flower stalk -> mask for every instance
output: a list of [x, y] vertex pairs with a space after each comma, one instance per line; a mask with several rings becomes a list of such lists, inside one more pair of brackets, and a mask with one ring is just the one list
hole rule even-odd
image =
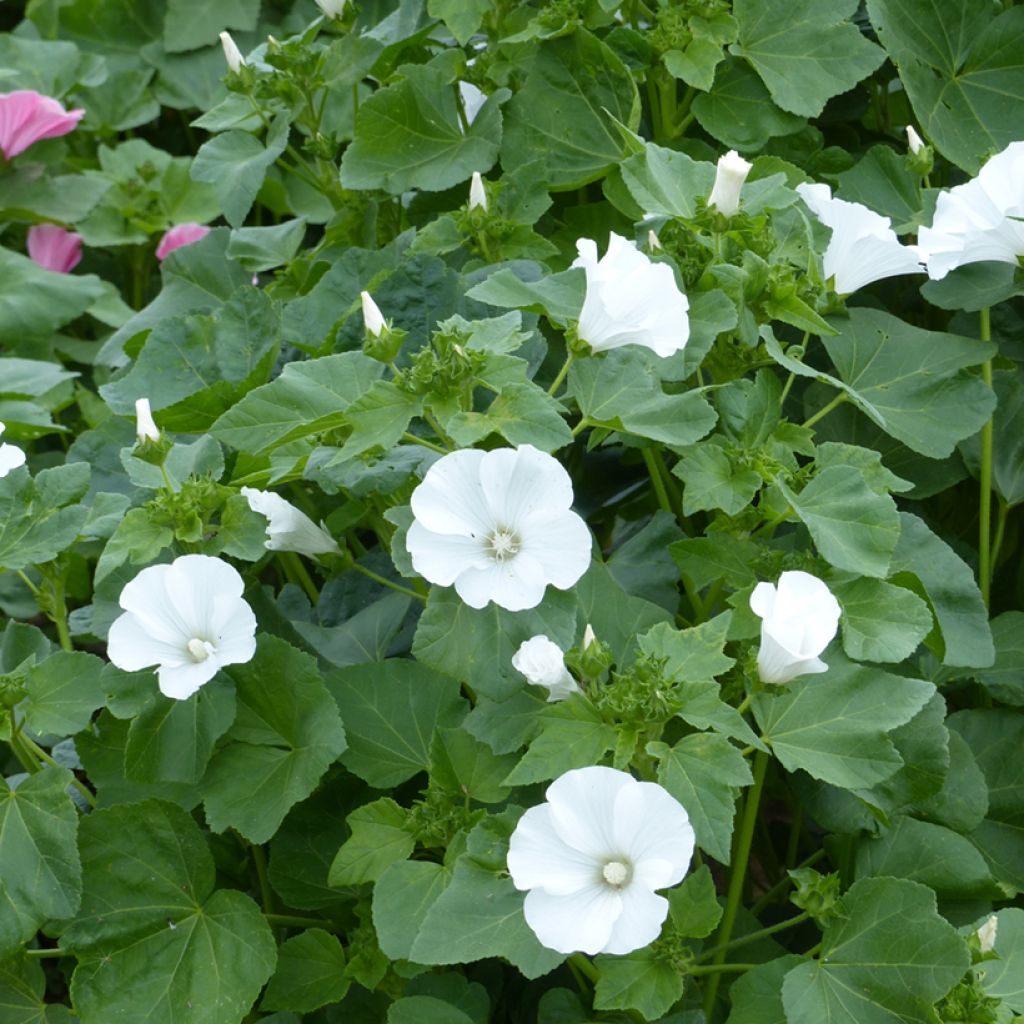
[[[989, 607], [990, 597], [992, 568], [991, 549], [991, 506], [994, 436], [993, 421], [991, 416], [983, 427], [981, 433], [981, 450], [979, 510], [979, 585], [985, 605]], [[980, 312], [980, 340], [987, 343], [991, 341], [991, 330], [990, 307], [985, 307]], [[991, 390], [993, 383], [993, 370], [991, 358], [982, 364], [982, 379]]]

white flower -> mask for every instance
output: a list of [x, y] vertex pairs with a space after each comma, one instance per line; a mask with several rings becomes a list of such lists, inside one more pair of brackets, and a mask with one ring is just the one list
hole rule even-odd
[[266, 548], [275, 551], [291, 551], [311, 557], [322, 554], [340, 554], [340, 548], [334, 539], [323, 527], [319, 526], [300, 510], [277, 494], [243, 486], [240, 492], [247, 500], [251, 509], [268, 518]]
[[596, 353], [630, 344], [637, 344], [651, 349], [659, 356], [666, 357], [685, 348], [689, 334], [688, 299], [678, 288], [672, 268], [665, 263], [654, 263], [630, 241], [611, 232], [607, 253], [598, 261], [596, 243], [590, 239], [579, 239], [577, 243], [578, 257], [571, 266], [585, 268], [587, 284], [585, 298], [579, 318], [578, 335]]
[[492, 601], [513, 612], [538, 606], [549, 583], [563, 591], [574, 585], [590, 565], [591, 539], [584, 521], [570, 509], [573, 497], [571, 478], [557, 460], [528, 444], [515, 449], [503, 448], [487, 452], [467, 448], [451, 453], [434, 462], [410, 499], [415, 519], [408, 532], [406, 542], [415, 570], [431, 582], [444, 586], [454, 585], [459, 596], [471, 607], [482, 608]]
[[228, 31], [222, 31], [219, 36], [222, 46], [225, 58], [230, 71], [238, 73], [245, 62], [241, 52]]
[[567, 772], [547, 787], [547, 802], [524, 812], [511, 838], [507, 862], [515, 888], [529, 891], [523, 904], [526, 921], [543, 945], [563, 953], [575, 952], [624, 954], [645, 946], [657, 938], [668, 911], [668, 901], [653, 891], [678, 884], [687, 872], [696, 839], [686, 811], [660, 784], [636, 781], [627, 773], [596, 765]]
[[255, 616], [242, 595], [244, 583], [238, 572], [223, 559], [194, 554], [179, 557], [170, 564], [154, 565], [143, 570], [123, 588], [118, 602], [125, 612], [111, 626], [108, 638], [108, 657], [114, 665], [129, 672], [156, 665], [160, 691], [166, 696], [178, 700], [190, 697], [225, 665], [248, 662], [255, 654]]
[[739, 156], [736, 151], [730, 150], [718, 160], [716, 176], [713, 188], [708, 200], [708, 207], [716, 209], [726, 217], [733, 217], [739, 210], [741, 189], [752, 167], [751, 163]]
[[[7, 476], [12, 470], [25, 464], [26, 456], [23, 450], [14, 445], [6, 443], [0, 443], [0, 478]], [[5, 424], [0, 423], [0, 435], [2, 435], [6, 428]]]
[[823, 673], [829, 667], [818, 658], [836, 634], [841, 613], [840, 605], [825, 583], [811, 574], [800, 571], [786, 571], [781, 574], [777, 586], [767, 582], [758, 583], [750, 597], [750, 607], [762, 620], [760, 645], [757, 662], [760, 678], [765, 683], [781, 684], [801, 675]]
[[375, 337], [379, 337], [386, 328], [386, 322], [379, 308], [366, 290], [361, 292], [362, 313], [366, 332]]
[[824, 255], [824, 272], [826, 280], [833, 278], [836, 294], [847, 295], [874, 281], [902, 274], [925, 272], [919, 247], [900, 244], [888, 218], [880, 215], [860, 204], [832, 198], [828, 185], [801, 183], [795, 189], [820, 221], [832, 229], [832, 235]]
[[908, 142], [908, 147], [912, 155], [916, 156], [924, 147], [924, 142], [920, 136], [912, 125], [907, 125], [905, 131]]
[[478, 208], [487, 211], [488, 207], [488, 201], [486, 192], [480, 172], [475, 171], [472, 175], [469, 193], [469, 201], [468, 205], [469, 211]]
[[156, 425], [152, 415], [149, 398], [140, 398], [135, 401], [136, 419], [136, 432], [139, 445], [147, 441], [156, 442], [160, 441], [160, 432]]
[[926, 255], [929, 276], [938, 281], [960, 265], [984, 261], [1006, 262], [1018, 266], [1024, 251], [1024, 142], [1015, 142], [986, 162], [976, 178], [939, 194], [931, 227], [921, 227], [919, 234], [919, 246]]
[[991, 914], [981, 926], [977, 930], [976, 934], [979, 944], [979, 949], [981, 953], [988, 953], [994, 950], [998, 927], [998, 918], [996, 914]]
[[539, 634], [522, 643], [512, 658], [513, 667], [527, 678], [531, 684], [542, 686], [549, 690], [548, 702], [556, 702], [566, 699], [570, 694], [580, 692], [580, 688], [566, 668], [563, 651], [545, 635]]
[[316, 0], [317, 4], [325, 16], [332, 18], [337, 18], [341, 17], [347, 5], [348, 0]]
[[457, 84], [467, 124], [471, 126], [475, 118], [487, 100], [487, 95], [472, 83], [460, 80]]

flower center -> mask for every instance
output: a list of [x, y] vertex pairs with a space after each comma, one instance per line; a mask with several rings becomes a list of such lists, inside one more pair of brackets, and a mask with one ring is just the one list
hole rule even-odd
[[626, 863], [616, 860], [606, 862], [602, 869], [602, 876], [605, 882], [611, 887], [616, 889], [620, 889], [630, 880], [631, 874], [631, 867]]
[[204, 662], [211, 655], [215, 652], [214, 646], [207, 641], [202, 640], [198, 638], [191, 638], [187, 644], [187, 649], [190, 656], [196, 663]]
[[495, 561], [503, 562], [513, 558], [518, 554], [521, 548], [521, 540], [518, 534], [510, 528], [504, 527], [497, 527], [487, 540], [488, 553]]

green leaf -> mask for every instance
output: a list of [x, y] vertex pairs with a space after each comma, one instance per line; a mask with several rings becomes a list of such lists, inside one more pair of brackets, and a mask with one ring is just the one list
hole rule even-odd
[[269, 129], [264, 144], [248, 132], [233, 130], [214, 136], [200, 147], [192, 163], [191, 174], [193, 180], [211, 185], [229, 224], [236, 229], [243, 223], [263, 183], [269, 168], [286, 149], [290, 122], [281, 114]]
[[570, 368], [568, 391], [577, 402], [583, 415], [596, 424], [676, 446], [690, 445], [704, 437], [714, 426], [717, 415], [702, 394], [696, 391], [669, 395], [651, 382], [656, 359], [633, 346], [610, 351], [601, 357], [578, 360]]
[[935, 896], [929, 889], [911, 881], [889, 878], [870, 878], [856, 882], [842, 897], [846, 915], [826, 925], [820, 959], [799, 965], [787, 974], [781, 990], [788, 1024], [819, 1024], [826, 1020], [838, 1024], [893, 1024], [934, 1019], [932, 1005], [959, 981], [969, 963], [966, 944], [936, 910]]
[[922, 330], [879, 310], [856, 308], [849, 310], [849, 319], [829, 318], [829, 323], [840, 333], [822, 339], [842, 381], [852, 389], [856, 404], [888, 433], [918, 453], [934, 458], [949, 457], [957, 442], [976, 433], [991, 415], [996, 403], [990, 389], [976, 377], [963, 370], [990, 359], [995, 349], [976, 340], [946, 333]]
[[623, 156], [623, 142], [615, 120], [631, 131], [638, 129], [641, 109], [638, 92], [632, 74], [613, 51], [587, 31], [578, 27], [572, 34], [540, 43], [524, 84], [508, 104], [501, 162], [508, 172], [536, 160], [542, 161], [546, 188], [564, 190], [578, 187], [603, 175]]
[[643, 152], [632, 155], [622, 162], [620, 169], [625, 183], [633, 197], [646, 213], [684, 219], [692, 218], [696, 212], [698, 199], [707, 199], [712, 189], [715, 178], [715, 168], [711, 163], [694, 161], [684, 153], [659, 146], [648, 141]]
[[[58, 490], [50, 486], [63, 476], [70, 475], [70, 465], [41, 471], [33, 482], [25, 468], [14, 469], [0, 480], [0, 566], [15, 570], [51, 560], [75, 541], [87, 518], [88, 510], [80, 504], [61, 509], [56, 505], [76, 499], [58, 495]], [[87, 486], [88, 476], [81, 491]], [[62, 496], [62, 501], [53, 500]]]
[[560, 404], [533, 383], [506, 385], [484, 413], [466, 412], [457, 414], [445, 423], [445, 429], [454, 441], [461, 446], [470, 446], [492, 433], [497, 433], [513, 445], [530, 444], [546, 452], [552, 452], [572, 442], [572, 435], [563, 417]]
[[897, 663], [910, 656], [932, 629], [933, 620], [927, 604], [912, 591], [875, 579], [862, 578], [832, 585], [832, 589], [842, 607], [843, 649], [850, 659]]
[[1018, 1014], [1024, 1013], [1024, 909], [1010, 907], [999, 911], [997, 915], [998, 922], [994, 948], [1000, 959], [985, 962], [982, 987], [990, 997], [1001, 999], [1004, 1005]]
[[808, 117], [819, 116], [829, 98], [849, 90], [883, 63], [886, 54], [876, 45], [868, 41], [848, 19], [855, 14], [859, 0], [735, 0], [733, 11], [739, 25], [739, 42], [730, 46], [730, 52], [749, 61], [765, 83], [776, 103], [785, 110]]
[[71, 917], [78, 909], [81, 890], [81, 868], [76, 840], [80, 817], [67, 791], [73, 777], [67, 769], [45, 766], [41, 771], [24, 779], [14, 790], [0, 777], [0, 863], [4, 864], [0, 882], [0, 918], [7, 919], [0, 933], [0, 960], [29, 938], [45, 920]]
[[388, 1010], [387, 1024], [474, 1024], [473, 1018], [447, 1001], [432, 996], [415, 995], [402, 998], [392, 1003]]
[[384, 366], [359, 352], [346, 352], [307, 361], [288, 362], [275, 380], [251, 391], [218, 419], [209, 429], [213, 435], [238, 450], [253, 454], [262, 454], [283, 443], [340, 426], [344, 421], [344, 410], [382, 376]]
[[261, 1011], [289, 1010], [299, 1013], [309, 1013], [326, 1004], [336, 1002], [344, 996], [351, 982], [344, 975], [345, 953], [337, 937], [319, 928], [311, 928], [285, 941], [278, 950], [277, 967], [269, 982], [260, 1006]]
[[456, 681], [414, 661], [394, 659], [375, 664], [355, 665], [332, 672], [325, 681], [347, 725], [350, 745], [342, 759], [347, 768], [377, 788], [388, 788], [403, 782], [429, 766], [431, 741], [436, 728], [459, 725], [467, 709]]
[[890, 218], [895, 231], [900, 234], [916, 230], [920, 225], [923, 213], [920, 180], [910, 169], [906, 156], [887, 145], [875, 145], [851, 168], [838, 175], [838, 196], [848, 201], [857, 202]]
[[131, 1024], [220, 1024], [227, 1020], [241, 1020], [275, 967], [275, 946], [272, 934], [255, 904], [244, 893], [227, 889], [215, 891], [215, 864], [199, 829], [189, 814], [172, 804], [151, 800], [94, 812], [83, 819], [80, 839], [84, 883], [82, 908], [61, 939], [80, 959], [71, 984], [73, 1000], [83, 1024], [98, 1024], [115, 1019]]
[[265, 227], [241, 227], [232, 231], [226, 254], [229, 259], [237, 260], [246, 270], [255, 273], [269, 270], [288, 263], [293, 259], [305, 236], [307, 222], [301, 217]]
[[161, 782], [196, 783], [203, 777], [216, 743], [230, 728], [236, 716], [235, 690], [231, 684], [218, 680], [185, 700], [174, 700], [160, 695], [130, 723], [123, 765], [127, 779], [142, 782]]
[[428, 12], [431, 17], [442, 19], [460, 46], [464, 46], [479, 29], [485, 15], [492, 10], [490, 0], [428, 0]]
[[998, 898], [999, 894], [983, 857], [967, 838], [943, 826], [901, 816], [880, 838], [864, 838], [857, 845], [855, 871], [858, 878], [873, 876], [889, 876], [921, 883], [930, 887], [940, 896], [959, 899], [975, 898]]
[[993, 663], [995, 654], [986, 609], [972, 571], [968, 565], [918, 517], [906, 512], [900, 514], [901, 524], [900, 538], [893, 556], [891, 573], [899, 581], [915, 578], [929, 602], [941, 633], [941, 639], [937, 644], [938, 652], [945, 666], [988, 667]]
[[728, 991], [732, 1008], [726, 1024], [788, 1024], [782, 998], [782, 985], [784, 977], [792, 968], [802, 962], [802, 958], [795, 955], [786, 955], [759, 965], [738, 977]]
[[522, 309], [542, 313], [555, 323], [561, 326], [579, 317], [585, 297], [585, 274], [580, 267], [534, 280], [524, 280], [508, 266], [490, 275], [467, 292], [467, 297], [500, 308]]
[[679, 461], [672, 469], [672, 473], [684, 481], [683, 513], [687, 516], [699, 511], [721, 509], [731, 516], [735, 516], [750, 504], [764, 481], [755, 470], [736, 465], [725, 450], [725, 443], [715, 435], [703, 444], [690, 447], [682, 453]]
[[749, 767], [739, 750], [724, 737], [706, 733], [694, 733], [684, 737], [671, 747], [663, 743], [649, 743], [646, 750], [658, 760], [658, 780], [687, 810], [700, 847], [721, 864], [729, 864], [731, 855], [730, 847], [735, 813], [735, 803], [739, 788], [754, 782]]
[[345, 413], [345, 418], [352, 427], [352, 432], [339, 453], [327, 466], [353, 458], [371, 449], [379, 447], [386, 451], [395, 445], [407, 429], [412, 418], [422, 412], [422, 399], [405, 391], [392, 381], [376, 380], [368, 390], [349, 405]]
[[431, 782], [458, 798], [486, 803], [499, 803], [505, 801], [510, 793], [502, 781], [511, 771], [517, 760], [515, 755], [498, 756], [485, 744], [475, 738], [463, 728], [437, 728], [431, 747], [431, 761], [430, 770]]
[[1024, 613], [1017, 611], [1008, 611], [994, 619], [991, 624], [996, 653], [993, 665], [989, 668], [975, 673], [975, 677], [995, 699], [1003, 703], [1018, 706], [1024, 705]]
[[330, 764], [346, 749], [345, 732], [335, 706], [324, 685], [314, 659], [274, 636], [259, 636], [255, 658], [246, 664], [229, 666], [223, 670], [236, 685], [238, 712], [225, 744], [215, 753], [203, 782], [204, 800], [209, 825], [217, 832], [231, 826], [255, 844], [267, 841], [277, 830], [291, 806], [309, 796]]
[[[1013, 370], [999, 371], [994, 374], [994, 388], [998, 402], [992, 418], [993, 437], [992, 482], [997, 494], [1012, 508], [1024, 502], [1024, 378], [1019, 367]], [[966, 440], [960, 447], [968, 465], [976, 475], [980, 475], [981, 452], [980, 437]]]
[[714, 879], [707, 865], [703, 863], [699, 868], [690, 872], [682, 883], [671, 890], [668, 896], [672, 926], [676, 933], [682, 938], [705, 938], [715, 930], [723, 914], [723, 908], [719, 903]]
[[328, 877], [329, 884], [336, 886], [355, 884], [378, 880], [393, 863], [404, 861], [415, 849], [415, 837], [406, 827], [408, 812], [389, 798], [381, 798], [352, 812], [347, 819], [351, 835], [338, 851], [330, 867]]
[[637, 1010], [647, 1020], [660, 1019], [683, 994], [684, 976], [669, 959], [648, 946], [622, 956], [599, 956], [594, 963], [600, 973], [594, 992], [594, 1008], [602, 1010]]
[[102, 281], [94, 275], [63, 274], [46, 270], [25, 256], [0, 248], [0, 346], [18, 346], [33, 338], [45, 338], [86, 311], [103, 293]]
[[168, 0], [163, 25], [164, 48], [169, 54], [191, 50], [217, 43], [219, 32], [226, 29], [244, 31], [255, 30], [260, 10], [260, 0]]
[[86, 653], [58, 651], [28, 670], [25, 683], [29, 698], [25, 711], [25, 718], [30, 728], [36, 733], [70, 736], [87, 727], [94, 711], [105, 704], [105, 688], [101, 678], [105, 663], [102, 659]]
[[382, 950], [392, 959], [411, 959], [412, 946], [429, 910], [450, 882], [451, 873], [441, 865], [434, 862], [397, 859], [381, 875], [374, 886], [372, 907], [374, 927]]
[[[917, 799], [914, 809], [921, 816], [965, 834], [971, 833], [982, 823], [988, 811], [989, 799], [987, 782], [968, 744], [959, 733], [946, 729], [945, 741], [948, 746], [948, 764], [938, 789], [926, 797]], [[897, 780], [908, 770], [906, 765], [893, 779]], [[923, 765], [923, 771], [928, 771], [928, 765]], [[942, 714], [946, 710], [943, 701]]]
[[942, 154], [973, 175], [985, 157], [1020, 137], [1019, 125], [1011, 114], [1016, 102], [1024, 98], [1024, 62], [1020, 44], [1024, 34], [1024, 11], [1010, 9], [995, 17], [995, 8], [981, 0], [964, 0], [954, 5], [936, 4], [928, 0], [868, 0], [867, 9], [879, 37], [895, 64], [924, 134]]
[[508, 99], [508, 90], [495, 90], [466, 131], [462, 128], [456, 103], [456, 88], [442, 67], [406, 65], [402, 68], [403, 79], [378, 91], [359, 106], [354, 140], [345, 152], [341, 167], [342, 184], [348, 189], [383, 189], [396, 196], [411, 189], [442, 191], [469, 179], [473, 171], [486, 172], [496, 161], [502, 136], [501, 103]]
[[39, 960], [21, 955], [0, 963], [0, 1020], [5, 1024], [71, 1024], [70, 1011], [63, 1005], [46, 1002], [46, 978]]
[[847, 661], [832, 648], [827, 654], [829, 671], [824, 675], [794, 680], [777, 695], [763, 694], [754, 698], [753, 709], [765, 740], [788, 772], [802, 769], [814, 777], [843, 788], [869, 787], [891, 776], [903, 763], [887, 733], [911, 720], [936, 691], [932, 683], [894, 675]]
[[900, 518], [892, 497], [873, 491], [858, 470], [850, 466], [835, 465], [818, 472], [798, 495], [780, 481], [776, 485], [808, 530], [821, 555], [834, 566], [868, 576], [883, 577], [888, 574], [890, 561], [900, 535]]
[[723, 144], [747, 152], [762, 149], [770, 139], [799, 132], [806, 124], [805, 119], [783, 109], [773, 102], [765, 85], [747, 63], [734, 57], [727, 57], [717, 68], [711, 92], [697, 94], [691, 108], [702, 128]]
[[525, 680], [512, 666], [511, 660], [521, 643], [542, 632], [566, 651], [576, 640], [576, 595], [548, 588], [543, 601], [536, 608], [520, 612], [509, 612], [492, 603], [480, 610], [471, 608], [458, 597], [453, 588], [441, 588], [434, 586], [431, 590], [425, 610], [420, 617], [412, 647], [413, 654], [422, 664], [461, 681], [466, 680], [476, 693], [498, 700], [508, 697], [524, 686]]

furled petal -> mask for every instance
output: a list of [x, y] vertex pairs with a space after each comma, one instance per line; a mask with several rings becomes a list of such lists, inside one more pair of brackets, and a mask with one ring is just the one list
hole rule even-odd
[[458, 88], [466, 118], [467, 124], [472, 125], [477, 115], [487, 100], [487, 95], [472, 83], [465, 81], [458, 81]]
[[757, 657], [758, 672], [762, 682], [770, 684], [782, 684], [803, 675], [825, 673], [829, 667], [817, 657], [803, 657], [797, 656], [779, 644], [770, 634], [763, 634]]
[[625, 849], [620, 848], [615, 829], [615, 812], [619, 790], [636, 785], [636, 781], [627, 773], [600, 765], [565, 772], [547, 788], [546, 796], [551, 808], [551, 822], [558, 835], [565, 843], [601, 862], [626, 854]]
[[527, 923], [543, 945], [562, 953], [582, 952], [592, 955], [602, 951], [608, 942], [615, 923], [622, 911], [622, 900], [619, 893], [605, 886], [594, 884], [571, 894], [553, 895], [540, 888], [534, 888], [527, 895], [524, 902], [524, 913]]
[[84, 108], [68, 111], [54, 98], [44, 96], [33, 90], [17, 90], [0, 96], [0, 151], [7, 160], [11, 160], [38, 141], [62, 136], [73, 131], [85, 113]]
[[156, 257], [161, 261], [177, 249], [200, 240], [210, 232], [210, 228], [204, 225], [193, 223], [185, 223], [173, 227], [164, 234], [156, 250]]
[[564, 895], [576, 892], [592, 884], [600, 875], [601, 865], [592, 858], [565, 844], [555, 832], [550, 819], [550, 805], [543, 804], [527, 810], [520, 819], [510, 841], [507, 863], [514, 885], [522, 891], [540, 887], [554, 895]]
[[648, 945], [658, 937], [668, 913], [669, 905], [666, 899], [637, 884], [631, 884], [620, 892], [621, 912], [614, 922], [610, 936], [600, 952], [612, 954], [625, 954]]
[[549, 692], [547, 700], [553, 702], [566, 699], [572, 693], [580, 691], [578, 685], [566, 668], [563, 651], [545, 635], [539, 634], [523, 642], [511, 659], [514, 668], [525, 676], [531, 684], [545, 687]]
[[296, 507], [277, 494], [243, 486], [240, 493], [246, 498], [251, 509], [268, 518], [266, 547], [270, 550], [292, 551], [312, 557], [323, 554], [336, 554], [341, 552], [334, 538]]
[[739, 210], [741, 189], [752, 167], [751, 163], [740, 157], [735, 150], [730, 150], [718, 160], [714, 185], [708, 200], [708, 207], [716, 209], [726, 217], [733, 217]]
[[29, 255], [34, 262], [48, 270], [59, 273], [69, 273], [82, 259], [82, 240], [79, 235], [53, 224], [41, 224], [31, 227], [27, 234], [27, 247]]

